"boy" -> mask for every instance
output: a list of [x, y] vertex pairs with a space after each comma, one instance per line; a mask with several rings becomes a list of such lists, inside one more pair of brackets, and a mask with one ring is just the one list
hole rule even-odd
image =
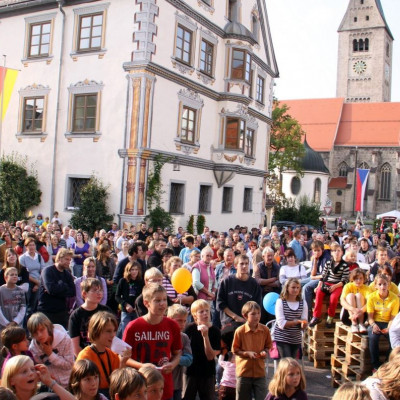
[[183, 374], [184, 367], [188, 367], [192, 364], [193, 360], [192, 352], [189, 338], [183, 331], [185, 327], [188, 315], [188, 311], [186, 307], [182, 305], [178, 304], [174, 304], [168, 308], [167, 316], [177, 322], [181, 331], [181, 338], [183, 346], [182, 353], [179, 364], [173, 371], [174, 393], [174, 400], [182, 400]]
[[107, 306], [99, 304], [103, 296], [103, 289], [102, 284], [98, 279], [92, 278], [88, 278], [81, 282], [81, 292], [84, 303], [71, 314], [69, 321], [68, 329], [72, 342], [75, 356], [78, 356], [80, 351], [90, 344], [88, 337], [88, 325], [91, 316], [99, 311], [111, 311]]
[[378, 268], [381, 267], [386, 266], [384, 265], [391, 267], [388, 261], [388, 253], [387, 248], [379, 245], [376, 251], [376, 260], [371, 267], [369, 273], [369, 282], [373, 282], [378, 272]]
[[235, 331], [232, 347], [232, 351], [236, 357], [236, 373], [237, 377], [236, 396], [236, 400], [246, 400], [251, 399], [254, 393], [254, 400], [264, 400], [267, 394], [268, 390], [266, 382], [265, 361], [268, 350], [273, 346], [269, 329], [265, 326], [259, 323], [261, 315], [261, 308], [255, 301], [248, 301], [242, 308], [242, 314], [246, 322]]
[[146, 381], [142, 374], [132, 368], [127, 367], [125, 368], [121, 368], [114, 371], [113, 372], [110, 377], [109, 398], [112, 400], [129, 400], [133, 399], [138, 400], [147, 400], [146, 389]]
[[18, 272], [16, 268], [12, 267], [6, 269], [4, 274], [5, 284], [0, 287], [0, 331], [5, 328], [6, 325], [13, 321], [20, 325], [21, 325], [26, 313], [26, 304], [24, 291], [18, 286], [16, 284], [18, 280]]
[[126, 364], [136, 369], [140, 369], [145, 363], [152, 363], [163, 375], [165, 383], [162, 400], [172, 399], [174, 390], [172, 372], [179, 363], [182, 346], [180, 331], [178, 324], [174, 321], [164, 316], [167, 308], [167, 296], [165, 288], [159, 284], [148, 284], [142, 291], [144, 304], [148, 310], [147, 314], [129, 323], [126, 328], [123, 335], [123, 340], [132, 347], [132, 357]]

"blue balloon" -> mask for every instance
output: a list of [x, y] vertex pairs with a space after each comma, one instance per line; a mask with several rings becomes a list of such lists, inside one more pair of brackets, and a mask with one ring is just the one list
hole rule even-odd
[[275, 315], [275, 306], [276, 302], [280, 295], [274, 292], [270, 292], [264, 296], [263, 303], [264, 309], [269, 313], [273, 315]]

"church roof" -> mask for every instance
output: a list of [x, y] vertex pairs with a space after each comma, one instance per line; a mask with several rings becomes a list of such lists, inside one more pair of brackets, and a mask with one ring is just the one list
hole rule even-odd
[[313, 150], [308, 144], [306, 138], [304, 138], [304, 143], [305, 153], [301, 161], [301, 166], [304, 171], [313, 172], [320, 172], [329, 174], [329, 170], [326, 167], [322, 158], [321, 154]]
[[394, 38], [391, 32], [385, 17], [383, 9], [381, 2], [381, 0], [375, 0], [376, 2], [377, 7], [385, 24], [386, 29], [390, 37], [394, 40]]
[[337, 177], [335, 178], [331, 178], [328, 185], [328, 189], [345, 189], [347, 186], [347, 177]]
[[329, 151], [335, 146], [386, 147], [400, 147], [400, 103], [344, 103], [344, 99], [340, 98], [328, 99], [280, 100], [280, 104], [287, 104], [289, 108], [288, 114], [298, 120], [307, 136], [307, 140], [313, 149], [320, 152]]

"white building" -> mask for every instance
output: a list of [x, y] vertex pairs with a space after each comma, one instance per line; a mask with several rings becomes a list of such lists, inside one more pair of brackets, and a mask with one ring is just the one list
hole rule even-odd
[[144, 218], [147, 212], [146, 201], [147, 178], [152, 169], [152, 159], [160, 153], [169, 159], [162, 171], [163, 206], [174, 215], [176, 224], [185, 226], [190, 214], [204, 214], [209, 225], [216, 229], [225, 229], [234, 224], [254, 226], [263, 220], [265, 192], [264, 176], [267, 168], [273, 81], [278, 74], [269, 28], [265, 2], [261, 0], [112, 0], [106, 1], [0, 0], [0, 51], [6, 55], [7, 67], [21, 69], [2, 126], [0, 141], [1, 152], [7, 154], [13, 151], [26, 155], [36, 166], [43, 196], [41, 204], [36, 211], [49, 215], [55, 210], [59, 211], [62, 220], [66, 222], [79, 201], [79, 190], [93, 172], [110, 186], [110, 210], [120, 218], [121, 223], [136, 223]]

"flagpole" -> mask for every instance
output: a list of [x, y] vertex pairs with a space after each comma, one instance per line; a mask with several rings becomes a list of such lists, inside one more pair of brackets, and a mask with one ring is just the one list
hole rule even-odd
[[[0, 112], [0, 156], [1, 158], [1, 153], [2, 135], [2, 126], [3, 110], [4, 98], [5, 92], [5, 88], [6, 80], [4, 75], [3, 88], [1, 97]], [[5, 72], [4, 73], [5, 75], [6, 71], [6, 55], [3, 55], [4, 60], [3, 64]]]

